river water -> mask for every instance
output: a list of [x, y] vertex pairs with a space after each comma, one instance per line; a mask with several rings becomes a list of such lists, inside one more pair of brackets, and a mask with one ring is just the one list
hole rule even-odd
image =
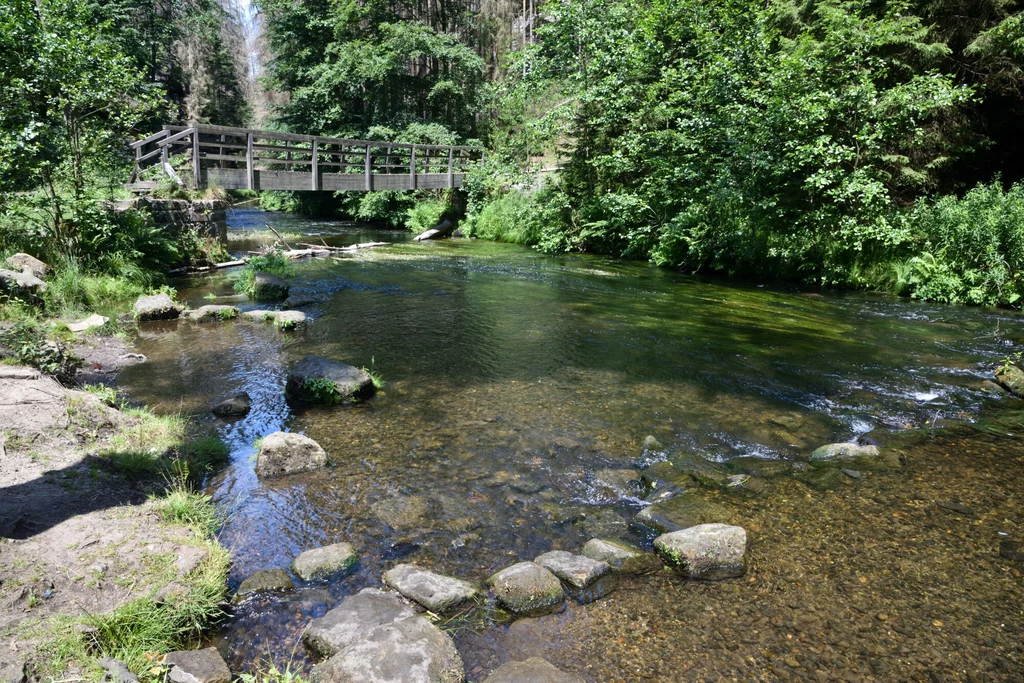
[[[354, 543], [362, 558], [355, 573], [330, 582], [302, 585], [293, 593], [254, 599], [240, 606], [214, 640], [237, 670], [268, 657], [304, 669], [311, 663], [297, 638], [304, 625], [364, 586], [379, 585], [383, 570], [405, 561], [480, 582], [500, 568], [552, 549], [576, 550], [592, 536], [619, 538], [649, 547], [651, 535], [629, 522], [643, 501], [602, 486], [594, 472], [604, 469], [638, 469], [654, 459], [693, 453], [717, 462], [743, 456], [800, 461], [820, 444], [857, 439], [884, 444], [908, 428], [943, 435], [945, 425], [1001, 410], [1012, 402], [985, 383], [1000, 360], [1024, 342], [1024, 318], [1013, 312], [945, 307], [879, 295], [819, 293], [757, 283], [698, 279], [635, 263], [585, 256], [546, 256], [521, 247], [466, 240], [414, 243], [407, 234], [238, 208], [229, 213], [232, 252], [255, 250], [268, 239], [257, 231], [269, 222], [291, 243], [388, 241], [395, 244], [337, 258], [296, 261], [291, 293], [311, 296], [306, 330], [294, 333], [245, 322], [144, 325], [135, 345], [150, 361], [124, 370], [120, 380], [132, 397], [162, 411], [187, 411], [216, 431], [231, 447], [231, 464], [208, 482], [208, 490], [229, 516], [220, 540], [233, 551], [232, 585], [258, 569], [285, 568], [300, 551], [345, 540]], [[498, 661], [538, 651], [591, 680], [681, 680], [702, 660], [667, 654], [651, 669], [610, 647], [587, 650], [588, 635], [610, 642], [637, 637], [639, 597], [686, 591], [685, 602], [706, 607], [696, 621], [745, 584], [690, 587], [658, 575], [659, 589], [622, 590], [603, 606], [573, 607], [556, 617], [487, 626], [492, 614], [455, 635], [471, 681], [480, 680]], [[871, 494], [900, 501], [906, 490], [882, 476], [826, 498], [794, 481], [784, 481], [765, 500], [738, 503], [763, 538], [791, 539], [796, 532], [782, 519], [849, 528], [838, 544], [849, 553], [863, 513], [848, 498]], [[294, 409], [282, 397], [288, 368], [311, 353], [379, 372], [386, 384], [376, 398], [354, 407]], [[254, 441], [278, 430], [301, 432], [321, 443], [333, 461], [326, 470], [260, 482], [253, 472]], [[181, 300], [194, 307], [213, 302], [255, 308], [231, 290], [237, 270], [175, 281]], [[246, 390], [254, 399], [251, 414], [237, 421], [221, 421], [207, 412], [215, 399]], [[778, 616], [740, 610], [732, 638], [738, 646], [758, 632], [755, 617], [770, 625]], [[842, 660], [841, 670], [886, 679], [869, 661]], [[731, 649], [722, 651], [753, 671], [768, 672], [770, 655], [749, 655], [750, 665]], [[641, 442], [654, 434], [665, 449], [641, 459]], [[999, 533], [1016, 533], [1020, 513], [1004, 513]], [[945, 442], [927, 451], [937, 458], [950, 447]], [[660, 596], [642, 610], [658, 612]], [[678, 615], [644, 618], [662, 624]]]

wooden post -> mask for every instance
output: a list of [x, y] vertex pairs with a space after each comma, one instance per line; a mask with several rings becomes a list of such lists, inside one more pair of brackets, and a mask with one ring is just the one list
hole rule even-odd
[[[224, 149], [221, 145], [218, 149], [218, 156], [224, 156]], [[221, 143], [225, 143], [226, 139], [225, 135], [221, 134], [219, 139]], [[219, 168], [225, 168], [225, 163], [222, 158], [219, 162]]]
[[447, 173], [448, 177], [448, 185], [449, 189], [453, 189], [455, 187], [454, 182], [453, 157], [454, 148], [449, 146], [448, 159], [448, 169]]
[[416, 178], [416, 146], [412, 144], [410, 159], [410, 190], [415, 190], [417, 185]]
[[371, 146], [366, 144], [365, 163], [365, 188], [367, 192], [372, 191], [372, 172]]
[[199, 132], [198, 128], [193, 128], [192, 141], [193, 167], [195, 179], [195, 189], [200, 189], [201, 185], [200, 150], [199, 152]]
[[253, 138], [253, 132], [247, 133], [246, 152], [247, 184], [248, 190], [255, 190], [254, 165]]
[[[312, 190], [317, 191], [319, 187], [318, 152], [318, 143], [315, 137], [311, 144], [312, 148], [312, 162], [311, 166], [312, 172]], [[289, 151], [289, 158], [291, 153]]]

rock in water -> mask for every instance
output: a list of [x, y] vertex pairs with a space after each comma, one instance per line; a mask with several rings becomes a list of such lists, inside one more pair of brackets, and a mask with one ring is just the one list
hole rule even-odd
[[251, 409], [251, 398], [247, 392], [242, 392], [215, 404], [211, 410], [216, 415], [222, 417], [239, 417], [247, 415]]
[[366, 371], [326, 358], [311, 355], [306, 357], [292, 368], [287, 378], [286, 387], [286, 396], [289, 400], [302, 403], [325, 404], [329, 405], [355, 401], [370, 396], [374, 393], [373, 381]]
[[617, 585], [617, 576], [611, 573], [610, 565], [605, 562], [591, 559], [581, 555], [577, 555], [564, 551], [550, 551], [535, 558], [534, 562], [555, 574], [570, 590], [571, 595], [581, 602], [587, 603], [608, 595]]
[[600, 539], [592, 539], [585, 544], [582, 550], [582, 555], [591, 559], [607, 563], [613, 571], [623, 574], [641, 574], [656, 571], [663, 565], [656, 555], [642, 551], [626, 544], [616, 541]]
[[206, 305], [194, 310], [186, 310], [181, 315], [182, 318], [195, 323], [206, 323], [220, 321], [232, 320], [236, 318], [240, 315], [240, 309], [234, 306], [226, 305]]
[[288, 283], [279, 277], [265, 272], [258, 272], [254, 274], [253, 293], [253, 299], [256, 301], [278, 301], [287, 298], [289, 291], [289, 287]]
[[524, 661], [514, 662], [507, 662], [494, 671], [485, 679], [483, 683], [584, 683], [583, 679], [574, 675], [561, 671], [545, 660], [537, 657], [533, 657]]
[[247, 596], [255, 593], [273, 591], [285, 591], [294, 589], [294, 583], [284, 570], [278, 569], [261, 570], [254, 573], [241, 583], [232, 601], [237, 603]]
[[5, 264], [13, 270], [30, 275], [41, 280], [49, 276], [51, 269], [47, 264], [28, 254], [24, 253], [16, 253], [6, 259]]
[[1008, 364], [998, 368], [995, 372], [995, 378], [999, 385], [1003, 387], [1019, 397], [1024, 397], [1024, 371], [1012, 364]]
[[435, 614], [445, 614], [476, 598], [480, 593], [479, 587], [467, 581], [434, 573], [412, 564], [401, 564], [384, 573], [383, 577], [384, 583], [400, 593], [407, 598], [416, 602]]
[[658, 451], [663, 450], [663, 445], [652, 435], [645, 436], [642, 446], [642, 451]]
[[464, 679], [462, 662], [450, 638], [422, 616], [396, 594], [369, 588], [348, 598], [338, 607], [310, 623], [303, 635], [304, 643], [316, 652], [330, 658], [313, 668], [312, 680], [317, 683], [351, 683], [357, 681], [381, 683], [461, 683]]
[[358, 561], [358, 556], [351, 544], [343, 542], [306, 551], [300, 554], [292, 563], [292, 571], [304, 580], [311, 580], [328, 576], [346, 571], [353, 567]]
[[231, 683], [232, 678], [231, 673], [226, 663], [216, 648], [211, 647], [202, 650], [194, 651], [180, 651], [168, 653], [165, 657], [164, 663], [172, 667], [169, 676], [170, 680], [176, 683]]
[[812, 452], [809, 459], [811, 465], [819, 467], [830, 467], [845, 468], [850, 467], [863, 470], [898, 469], [901, 465], [898, 452], [888, 448], [884, 453], [877, 446], [871, 445], [862, 446], [852, 442], [828, 444], [817, 449]]
[[263, 477], [272, 477], [317, 469], [326, 465], [327, 455], [323, 448], [313, 440], [300, 434], [277, 432], [263, 438], [257, 456], [255, 470], [257, 475]]
[[664, 533], [708, 523], [723, 523], [732, 521], [733, 513], [727, 508], [719, 504], [707, 501], [695, 494], [683, 492], [665, 500], [653, 504], [637, 513], [634, 519], [638, 522], [659, 532]]
[[134, 305], [134, 312], [136, 320], [142, 322], [146, 321], [175, 319], [180, 316], [183, 307], [177, 304], [165, 293], [139, 297]]
[[532, 562], [521, 562], [497, 572], [486, 581], [494, 591], [496, 597], [509, 611], [522, 616], [540, 616], [558, 611], [564, 604], [564, 592], [560, 581], [552, 572]]
[[664, 560], [672, 566], [677, 573], [688, 578], [707, 580], [717, 580], [742, 576], [745, 570], [746, 531], [741, 527], [719, 524], [703, 524], [697, 526], [661, 535], [654, 542], [655, 548]]

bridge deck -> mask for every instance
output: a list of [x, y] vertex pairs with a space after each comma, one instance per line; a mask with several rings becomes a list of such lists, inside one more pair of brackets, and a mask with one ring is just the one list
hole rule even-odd
[[160, 181], [148, 177], [165, 177], [173, 173], [185, 184], [195, 188], [220, 187], [225, 189], [359, 191], [461, 188], [466, 168], [483, 158], [483, 148], [465, 146], [425, 145], [312, 136], [262, 130], [202, 125], [188, 127], [167, 125], [156, 134], [130, 144], [135, 151], [135, 164], [128, 187], [140, 191], [151, 189]]

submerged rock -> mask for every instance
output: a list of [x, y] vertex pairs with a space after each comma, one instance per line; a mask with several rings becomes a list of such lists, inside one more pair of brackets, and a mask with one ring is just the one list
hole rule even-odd
[[394, 529], [405, 530], [422, 528], [428, 525], [428, 522], [436, 516], [438, 505], [436, 499], [420, 495], [399, 496], [386, 498], [373, 504], [371, 508], [375, 515], [388, 526]]
[[594, 472], [594, 487], [597, 494], [609, 498], [633, 497], [640, 494], [642, 488], [640, 472], [630, 469], [602, 469]]
[[758, 477], [767, 478], [789, 474], [792, 470], [792, 462], [785, 460], [764, 458], [753, 456], [741, 456], [730, 460], [726, 463], [729, 468]]
[[293, 562], [291, 566], [293, 572], [302, 579], [307, 581], [344, 572], [352, 568], [358, 561], [358, 555], [351, 544], [344, 542], [302, 552]]
[[592, 559], [582, 555], [577, 555], [564, 551], [550, 551], [535, 558], [534, 562], [550, 571], [569, 587], [571, 595], [580, 602], [587, 603], [603, 597], [613, 591], [617, 585], [617, 576], [612, 574], [610, 565], [606, 562]]
[[647, 435], [642, 444], [642, 451], [658, 451], [663, 450], [663, 445], [652, 435]]
[[322, 404], [329, 405], [355, 401], [371, 396], [375, 391], [372, 379], [367, 372], [346, 364], [323, 357], [309, 355], [293, 367], [288, 376], [286, 383], [286, 396], [289, 400], [303, 403]]
[[840, 469], [829, 467], [813, 468], [794, 472], [794, 478], [803, 483], [817, 490], [834, 490], [844, 485], [845, 481], [845, 477]]
[[711, 488], [724, 488], [728, 483], [729, 470], [724, 464], [709, 460], [699, 455], [693, 454], [682, 454], [672, 458], [672, 463], [678, 471], [685, 475], [688, 475], [702, 485]]
[[719, 524], [704, 524], [665, 534], [655, 540], [654, 545], [659, 554], [677, 573], [688, 578], [707, 580], [716, 580], [741, 576], [745, 571], [746, 532], [742, 527]]
[[256, 593], [274, 591], [285, 591], [294, 589], [294, 583], [285, 571], [280, 569], [272, 569], [270, 570], [261, 570], [254, 573], [242, 582], [233, 598], [233, 602], [239, 602], [246, 597]]
[[253, 299], [256, 301], [277, 301], [285, 299], [288, 295], [290, 287], [288, 283], [279, 277], [265, 272], [258, 272], [254, 274], [253, 289]]
[[591, 559], [607, 563], [613, 571], [623, 574], [642, 574], [660, 569], [662, 564], [656, 555], [642, 551], [627, 544], [617, 541], [601, 539], [592, 539], [583, 546], [582, 555]]
[[251, 398], [247, 392], [241, 392], [231, 397], [221, 401], [212, 407], [211, 412], [220, 417], [239, 417], [247, 415], [251, 409]]
[[523, 616], [540, 616], [558, 611], [563, 607], [565, 595], [560, 580], [550, 571], [532, 562], [520, 562], [498, 572], [489, 578], [487, 583], [493, 590], [498, 601], [511, 612]]
[[1024, 371], [1012, 364], [1007, 364], [995, 370], [995, 378], [997, 383], [1018, 397], [1024, 397]]
[[480, 593], [480, 589], [470, 582], [432, 572], [412, 564], [401, 564], [387, 571], [383, 576], [384, 583], [407, 598], [416, 602], [435, 614], [445, 614], [476, 598]]
[[891, 469], [898, 469], [901, 465], [899, 455], [895, 450], [889, 449], [882, 451], [877, 446], [871, 445], [862, 446], [851, 442], [830, 444], [820, 447], [812, 452], [809, 459], [810, 464], [816, 467], [834, 467], [838, 468], [851, 467], [864, 470]]
[[669, 461], [660, 461], [652, 464], [642, 471], [641, 476], [641, 483], [649, 490], [654, 490], [666, 487], [679, 478], [682, 473], [678, 470]]
[[30, 275], [38, 279], [42, 280], [49, 276], [51, 272], [50, 268], [47, 264], [36, 258], [28, 254], [19, 252], [8, 257], [5, 261], [5, 265], [12, 270]]
[[584, 683], [583, 679], [574, 675], [561, 671], [545, 660], [538, 657], [533, 657], [524, 661], [512, 662], [507, 662], [494, 671], [485, 679], [483, 683]]
[[283, 303], [284, 308], [297, 308], [318, 303], [320, 303], [320, 299], [316, 297], [307, 295], [299, 295], [291, 294]]
[[670, 498], [654, 504], [640, 511], [634, 518], [639, 523], [661, 533], [665, 533], [709, 523], [729, 523], [734, 516], [731, 510], [721, 505], [710, 502], [692, 493], [680, 493]]
[[180, 305], [175, 303], [168, 294], [162, 293], [154, 295], [138, 297], [134, 305], [134, 311], [135, 319], [141, 322], [159, 320], [177, 319], [184, 308]]
[[263, 477], [271, 477], [313, 470], [325, 466], [327, 462], [327, 455], [323, 448], [313, 440], [301, 434], [277, 432], [263, 438], [257, 456], [255, 470], [257, 475]]
[[236, 318], [240, 315], [240, 311], [237, 307], [228, 305], [211, 305], [203, 305], [198, 309], [182, 311], [181, 315], [182, 319], [197, 323], [206, 323], [220, 321], [232, 320]]
[[464, 678], [462, 662], [450, 638], [427, 620], [396, 594], [368, 587], [343, 601], [341, 605], [311, 622], [303, 634], [305, 644], [319, 654], [330, 658], [313, 668], [312, 680], [322, 683], [350, 683], [354, 681], [369, 681], [385, 683], [460, 683]]
[[169, 679], [175, 683], [231, 683], [232, 676], [225, 661], [216, 648], [211, 647], [200, 650], [194, 651], [178, 651], [165, 654], [164, 664], [171, 666]]

